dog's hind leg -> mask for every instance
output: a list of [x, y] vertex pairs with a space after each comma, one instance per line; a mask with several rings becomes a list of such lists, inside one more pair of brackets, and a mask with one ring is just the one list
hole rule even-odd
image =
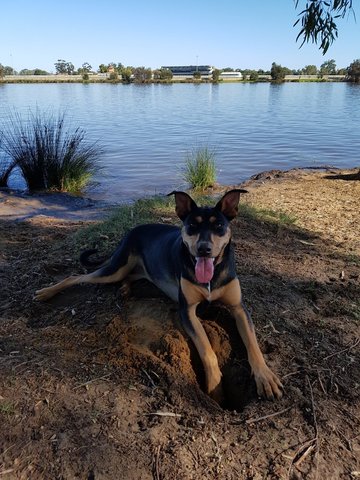
[[110, 264], [103, 267], [89, 274], [71, 276], [54, 285], [36, 291], [35, 296], [35, 300], [44, 301], [49, 299], [66, 288], [83, 283], [98, 284], [114, 283], [123, 280], [133, 269], [137, 263], [137, 257], [129, 255], [126, 260], [118, 255], [114, 257]]

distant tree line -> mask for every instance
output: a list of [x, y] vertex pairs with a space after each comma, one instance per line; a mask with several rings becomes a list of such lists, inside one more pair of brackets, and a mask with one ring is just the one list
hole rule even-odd
[[[112, 62], [107, 64], [100, 64], [96, 72], [88, 62], [84, 62], [81, 67], [76, 69], [72, 62], [61, 59], [54, 63], [56, 75], [82, 75], [84, 80], [89, 79], [89, 75], [98, 73], [102, 74], [106, 74], [111, 81], [121, 81], [125, 83], [135, 82], [136, 83], [147, 83], [153, 81], [166, 82], [171, 81], [173, 76], [171, 71], [163, 68], [154, 70], [142, 66], [138, 67], [129, 66], [125, 66], [121, 63]], [[325, 60], [319, 69], [316, 65], [306, 65], [300, 69], [290, 69], [273, 62], [270, 70], [255, 69], [236, 69], [228, 67], [221, 69], [214, 68], [212, 79], [213, 82], [218, 82], [222, 72], [240, 72], [244, 80], [249, 80], [255, 82], [259, 80], [259, 76], [269, 75], [273, 81], [278, 82], [284, 81], [286, 75], [303, 75], [318, 76], [320, 79], [330, 75], [344, 75], [348, 81], [360, 83], [360, 59], [355, 60], [346, 68], [337, 68], [335, 59]], [[0, 78], [9, 75], [48, 75], [48, 72], [39, 68], [31, 69], [24, 69], [17, 73], [11, 66], [3, 66], [0, 62]], [[194, 80], [201, 80], [201, 76], [200, 72], [194, 72]]]

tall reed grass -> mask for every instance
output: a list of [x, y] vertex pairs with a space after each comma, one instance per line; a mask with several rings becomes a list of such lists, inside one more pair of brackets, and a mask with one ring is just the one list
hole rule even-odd
[[12, 161], [20, 170], [30, 191], [38, 190], [57, 191], [75, 193], [80, 193], [90, 182], [95, 172], [99, 170], [98, 161], [101, 151], [97, 143], [87, 141], [85, 131], [79, 127], [74, 128], [67, 120], [65, 113], [56, 114], [37, 111], [35, 113], [30, 111], [26, 120], [18, 113], [11, 115], [7, 126], [1, 133], [3, 151], [10, 157]]
[[186, 154], [183, 176], [184, 180], [190, 185], [193, 190], [198, 191], [202, 191], [214, 185], [216, 181], [216, 170], [215, 151], [207, 147], [202, 147], [200, 148], [195, 148]]
[[[0, 152], [0, 188], [7, 187], [8, 185], [8, 181], [11, 173], [14, 168], [14, 163], [2, 152]], [[1, 144], [0, 147], [1, 149]]]

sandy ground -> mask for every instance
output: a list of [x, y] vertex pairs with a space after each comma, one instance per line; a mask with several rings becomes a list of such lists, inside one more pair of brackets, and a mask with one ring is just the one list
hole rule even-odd
[[6, 189], [0, 191], [0, 220], [9, 220], [24, 221], [32, 219], [46, 217], [69, 221], [90, 221], [101, 220], [108, 212], [111, 207], [105, 203], [96, 201], [88, 198], [84, 198], [66, 194], [41, 194], [33, 195]]
[[71, 206], [56, 202], [57, 215], [49, 216], [42, 199], [23, 203], [12, 195], [0, 197], [0, 422], [0, 477], [6, 479], [169, 480], [190, 479], [357, 479], [360, 471], [359, 338], [360, 307], [359, 182], [351, 179], [354, 172], [292, 172], [272, 172], [248, 183], [249, 194], [242, 201], [267, 209], [280, 210], [297, 218], [294, 225], [273, 223], [268, 217], [239, 216], [233, 223], [233, 236], [238, 270], [246, 305], [253, 315], [260, 344], [271, 367], [280, 375], [285, 386], [285, 396], [279, 401], [272, 403], [257, 398], [244, 350], [233, 321], [225, 309], [217, 306], [205, 307], [199, 312], [222, 369], [226, 403], [222, 409], [203, 393], [203, 372], [195, 350], [179, 325], [176, 305], [146, 284], [137, 285], [129, 298], [122, 298], [118, 285], [74, 287], [46, 303], [33, 302], [33, 291], [81, 270], [69, 240], [75, 231], [88, 225], [83, 216], [77, 216]]
[[[266, 181], [266, 195], [263, 188], [252, 189], [249, 202], [255, 205], [283, 212], [295, 216], [297, 226], [319, 234], [348, 250], [353, 250], [359, 253], [360, 247], [359, 222], [356, 212], [360, 211], [360, 176], [357, 170], [329, 170], [325, 172], [317, 172], [313, 170], [295, 170], [283, 173], [278, 171], [262, 174], [255, 185], [261, 185]], [[249, 186], [254, 185], [253, 180], [249, 182]], [[280, 182], [284, 185], [279, 188]], [[286, 182], [282, 183], [285, 177]]]

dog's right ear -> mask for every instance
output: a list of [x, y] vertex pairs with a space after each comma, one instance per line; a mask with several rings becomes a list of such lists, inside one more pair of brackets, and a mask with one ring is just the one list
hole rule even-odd
[[174, 195], [175, 197], [175, 202], [176, 206], [175, 210], [179, 218], [180, 218], [183, 222], [193, 209], [197, 208], [197, 206], [193, 199], [186, 193], [181, 191], [174, 191], [170, 193], [166, 196]]

